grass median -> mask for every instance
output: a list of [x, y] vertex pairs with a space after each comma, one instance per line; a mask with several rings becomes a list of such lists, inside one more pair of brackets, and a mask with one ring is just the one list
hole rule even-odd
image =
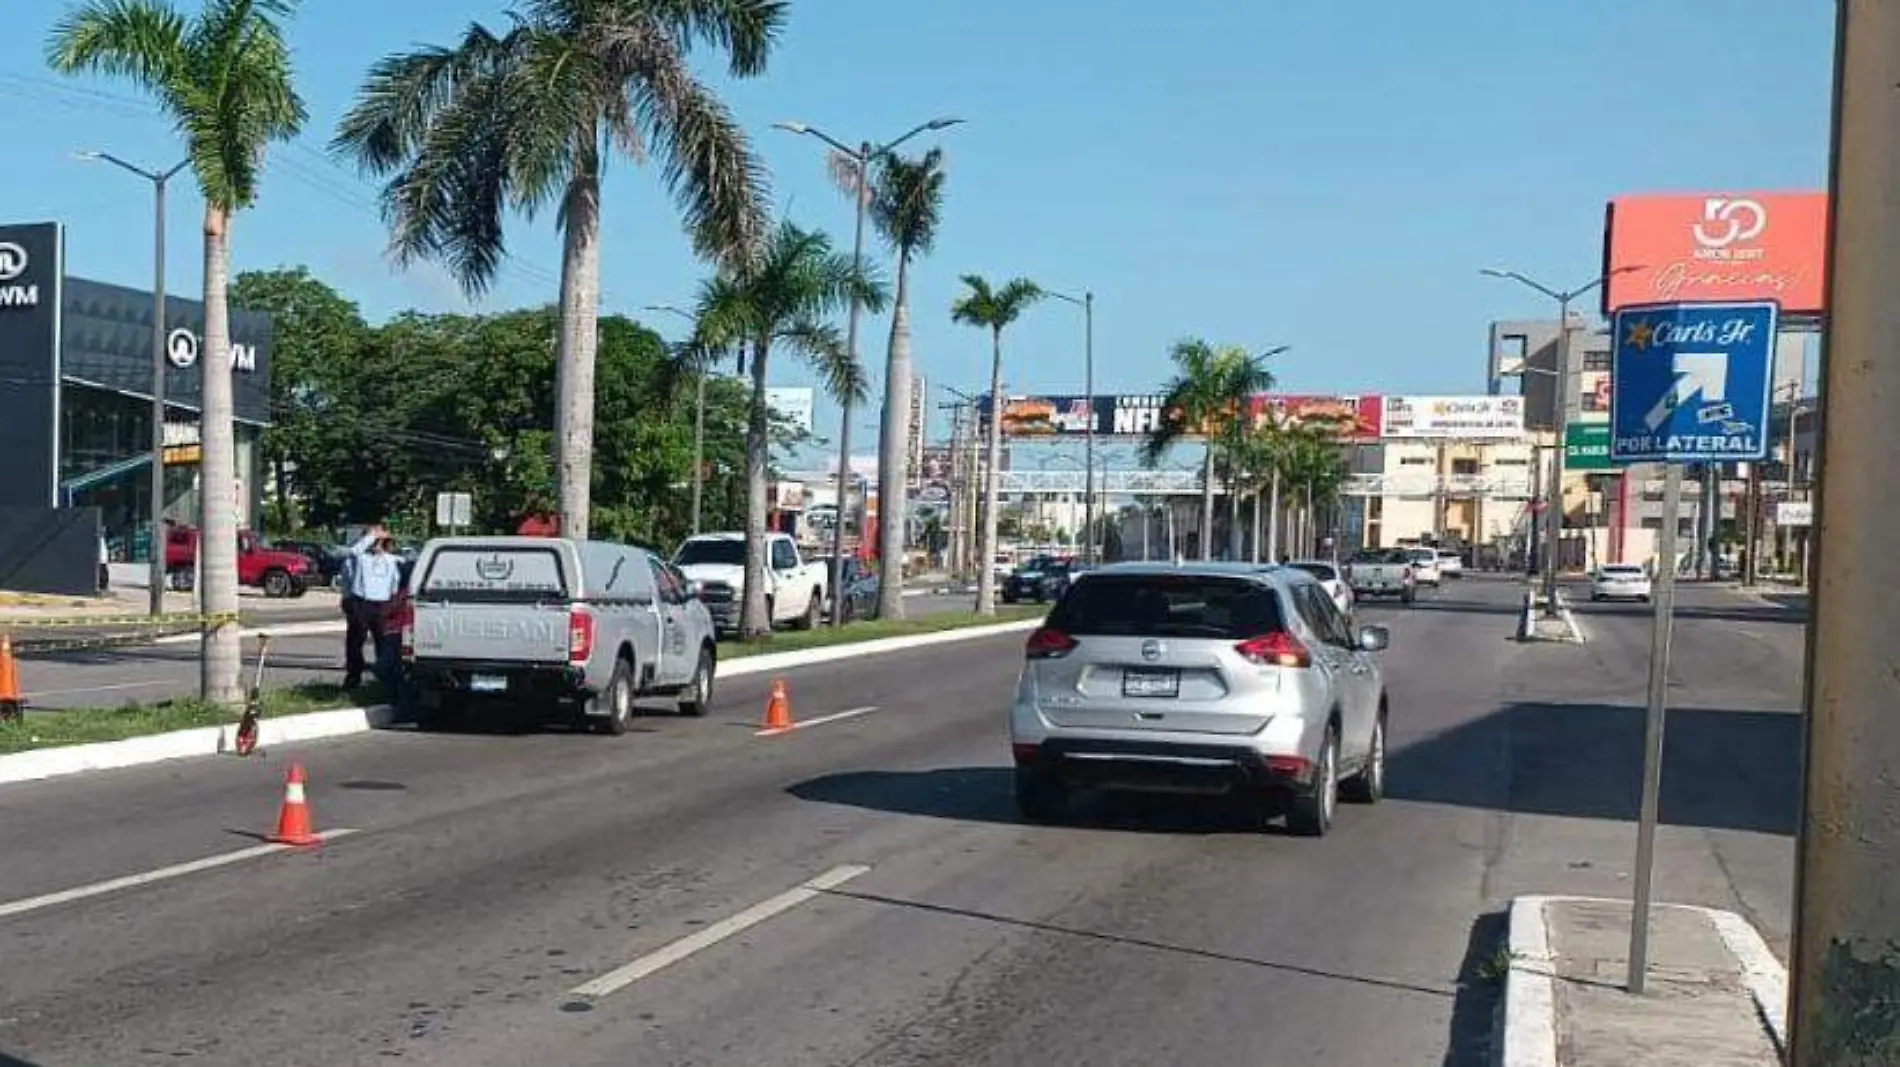
[[[239, 713], [189, 697], [155, 703], [132, 703], [111, 707], [86, 707], [40, 711], [29, 709], [23, 721], [0, 723], [0, 754], [70, 745], [119, 740], [186, 729], [235, 723]], [[1001, 607], [994, 618], [957, 614], [916, 619], [857, 622], [838, 629], [824, 628], [803, 632], [781, 632], [761, 641], [722, 643], [719, 656], [725, 660], [1017, 621], [1039, 617], [1046, 609], [1013, 606]], [[262, 713], [265, 718], [383, 703], [383, 694], [374, 684], [354, 693], [330, 683], [307, 683], [266, 690], [262, 696]]]

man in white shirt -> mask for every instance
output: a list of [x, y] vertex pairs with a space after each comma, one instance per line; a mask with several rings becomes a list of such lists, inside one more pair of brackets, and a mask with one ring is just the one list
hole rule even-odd
[[360, 687], [365, 664], [362, 649], [363, 639], [380, 640], [384, 615], [401, 581], [400, 561], [395, 552], [395, 541], [383, 527], [379, 525], [373, 527], [350, 548], [350, 557], [346, 564], [347, 581], [344, 592], [351, 605], [346, 625], [345, 688]]

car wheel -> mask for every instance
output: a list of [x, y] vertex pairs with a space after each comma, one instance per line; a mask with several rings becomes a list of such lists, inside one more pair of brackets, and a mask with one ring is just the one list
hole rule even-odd
[[594, 699], [605, 701], [607, 713], [604, 717], [596, 719], [601, 730], [607, 734], [617, 736], [625, 734], [631, 726], [635, 693], [632, 664], [626, 658], [618, 658], [605, 692]]
[[681, 714], [694, 717], [704, 716], [709, 709], [712, 699], [716, 661], [712, 648], [702, 648], [695, 672], [687, 687], [682, 693], [679, 705]]
[[1314, 774], [1314, 782], [1311, 791], [1293, 796], [1288, 808], [1287, 825], [1295, 834], [1308, 837], [1322, 837], [1330, 830], [1339, 792], [1338, 765], [1339, 741], [1337, 731], [1329, 726], [1321, 746]]
[[1048, 824], [1060, 821], [1068, 811], [1068, 792], [1064, 783], [1047, 774], [1019, 767], [1015, 773], [1015, 799], [1019, 814], [1027, 822]]
[[263, 591], [268, 598], [277, 599], [287, 598], [291, 592], [292, 582], [289, 574], [281, 570], [271, 570], [265, 574], [262, 585]]
[[1383, 798], [1385, 787], [1387, 736], [1387, 717], [1383, 707], [1375, 721], [1364, 765], [1360, 771], [1344, 782], [1343, 788], [1346, 799], [1359, 804], [1374, 804]]

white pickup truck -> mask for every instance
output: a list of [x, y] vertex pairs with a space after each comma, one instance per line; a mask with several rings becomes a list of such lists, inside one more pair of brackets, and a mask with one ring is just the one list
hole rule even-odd
[[[744, 595], [744, 535], [735, 531], [697, 535], [683, 542], [672, 560], [675, 566], [699, 587], [700, 596], [720, 633], [736, 633], [739, 628]], [[805, 560], [792, 537], [781, 533], [766, 534], [766, 603], [771, 625], [807, 629], [815, 627], [824, 613], [829, 575], [821, 563]]]

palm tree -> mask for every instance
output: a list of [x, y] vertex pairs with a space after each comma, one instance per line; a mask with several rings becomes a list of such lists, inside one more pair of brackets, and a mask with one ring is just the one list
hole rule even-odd
[[880, 545], [879, 618], [904, 618], [903, 559], [907, 521], [906, 450], [910, 435], [912, 370], [908, 280], [911, 262], [932, 249], [941, 218], [946, 174], [941, 149], [933, 148], [914, 160], [890, 152], [882, 156], [869, 207], [874, 225], [896, 253], [895, 296], [887, 356], [883, 417], [886, 422], [879, 457]]
[[1166, 390], [1161, 420], [1141, 446], [1143, 461], [1152, 466], [1176, 443], [1191, 435], [1204, 436], [1206, 447], [1203, 461], [1200, 546], [1202, 559], [1213, 559], [1214, 491], [1216, 460], [1223, 448], [1232, 449], [1247, 421], [1247, 410], [1254, 395], [1272, 388], [1274, 378], [1258, 359], [1239, 346], [1213, 347], [1203, 340], [1189, 338], [1176, 343], [1169, 354], [1177, 369]]
[[983, 490], [983, 515], [978, 577], [977, 612], [983, 615], [995, 615], [995, 579], [993, 561], [997, 552], [1001, 426], [1005, 405], [1002, 395], [1002, 354], [1001, 337], [1004, 329], [1016, 321], [1025, 310], [1044, 296], [1043, 290], [1028, 278], [1015, 278], [997, 290], [984, 277], [968, 273], [960, 278], [968, 291], [952, 305], [951, 314], [954, 322], [988, 329], [991, 333], [993, 354], [989, 396], [991, 405], [987, 444], [987, 468]]
[[208, 0], [196, 19], [187, 19], [162, 0], [92, 0], [68, 13], [53, 29], [46, 52], [50, 67], [67, 74], [87, 72], [124, 77], [154, 96], [180, 132], [203, 197], [203, 297], [205, 321], [201, 359], [201, 611], [210, 619], [203, 632], [201, 694], [206, 701], [230, 706], [241, 698], [238, 613], [236, 467], [228, 309], [229, 231], [233, 215], [255, 202], [267, 144], [294, 138], [307, 118], [304, 102], [295, 91], [291, 58], [280, 23], [294, 12], [294, 0]]
[[1318, 510], [1334, 502], [1347, 474], [1346, 462], [1339, 445], [1336, 427], [1326, 423], [1304, 423], [1289, 433], [1283, 464], [1283, 475], [1289, 496], [1300, 505], [1297, 545], [1300, 552], [1317, 551], [1316, 539]]
[[470, 295], [485, 292], [505, 256], [503, 216], [514, 209], [532, 216], [552, 205], [563, 237], [554, 429], [562, 534], [583, 539], [589, 527], [601, 234], [600, 192], [607, 159], [616, 152], [637, 163], [652, 158], [701, 255], [727, 268], [742, 267], [756, 255], [767, 234], [766, 177], [739, 124], [687, 64], [690, 51], [704, 45], [722, 51], [735, 79], [761, 74], [784, 19], [785, 0], [524, 0], [501, 35], [476, 23], [454, 47], [428, 47], [386, 57], [372, 68], [355, 107], [342, 120], [333, 144], [368, 172], [390, 178], [382, 196], [398, 260], [442, 259]]
[[[740, 273], [724, 273], [703, 283], [698, 299], [695, 347], [711, 350], [737, 348], [748, 353], [752, 385], [746, 436], [746, 506], [744, 592], [740, 624], [741, 636], [748, 639], [768, 635], [772, 624], [765, 593], [765, 541], [769, 415], [766, 397], [768, 363], [775, 346], [782, 345], [806, 359], [833, 397], [863, 399], [868, 391], [863, 368], [853, 358], [838, 330], [826, 320], [849, 304], [854, 293], [871, 312], [882, 311], [888, 296], [878, 279], [858, 272], [850, 255], [836, 251], [826, 235], [781, 223], [757, 262]], [[844, 520], [844, 501], [839, 502], [839, 522]]]
[[1237, 453], [1232, 463], [1240, 472], [1239, 480], [1242, 487], [1251, 491], [1253, 498], [1251, 542], [1248, 558], [1258, 561], [1262, 559], [1262, 531], [1277, 520], [1280, 478], [1287, 442], [1287, 429], [1269, 406], [1246, 430], [1232, 446]]

